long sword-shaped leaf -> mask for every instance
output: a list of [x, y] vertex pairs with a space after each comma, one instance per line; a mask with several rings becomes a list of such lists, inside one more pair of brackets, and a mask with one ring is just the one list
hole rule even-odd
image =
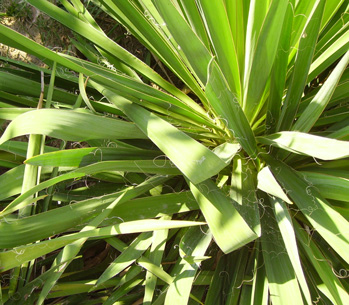
[[[16, 220], [4, 218], [0, 225], [1, 237], [0, 249], [15, 247], [23, 244], [27, 244], [38, 240], [48, 238], [56, 234], [59, 234], [71, 228], [79, 227], [97, 214], [117, 197], [120, 193], [116, 193], [96, 198], [90, 199], [75, 203], [43, 213]], [[163, 213], [170, 215], [177, 213], [185, 212], [199, 209], [193, 197], [187, 192], [180, 196], [168, 195], [146, 197], [130, 201], [130, 205], [120, 205], [115, 208], [109, 219], [104, 221], [102, 225], [109, 225], [126, 221], [130, 221], [158, 217]], [[149, 184], [147, 188], [141, 191], [134, 189], [138, 194], [150, 189], [157, 185], [154, 179], [153, 184]], [[134, 213], [136, 209], [138, 213]]]
[[196, 273], [201, 263], [195, 261], [195, 257], [203, 257], [211, 241], [212, 237], [208, 231], [205, 235], [202, 229], [193, 227], [188, 230], [180, 241], [179, 250], [182, 258], [178, 262], [173, 271], [176, 275], [173, 282], [170, 285], [166, 294], [165, 305], [180, 304], [187, 304], [189, 299], [190, 293]]
[[258, 188], [263, 191], [269, 194], [277, 197], [290, 204], [292, 204], [292, 203], [285, 193], [281, 186], [278, 183], [268, 167], [264, 167], [258, 174]]
[[94, 43], [111, 54], [115, 54], [118, 58], [148, 78], [152, 80], [160, 86], [169, 91], [176, 90], [171, 84], [167, 83], [164, 79], [148, 66], [133, 55], [111, 40], [103, 33], [88, 23], [86, 23], [62, 10], [48, 1], [42, 0], [29, 0], [28, 2], [49, 15], [75, 31], [84, 37], [88, 38]]
[[180, 0], [180, 2], [181, 8], [192, 29], [194, 30], [196, 34], [200, 39], [206, 47], [208, 50], [210, 47], [209, 41], [205, 27], [203, 23], [202, 17], [197, 7], [196, 1], [194, 0], [186, 1], [188, 0]]
[[287, 130], [291, 127], [298, 108], [301, 96], [302, 96], [308, 75], [309, 68], [311, 63], [319, 30], [324, 7], [326, 1], [322, 0], [319, 0], [313, 13], [305, 29], [301, 38], [297, 55], [294, 66], [292, 77], [285, 100], [277, 127], [277, 131]]
[[298, 119], [292, 128], [293, 131], [307, 132], [311, 129], [322, 113], [329, 102], [336, 88], [339, 81], [349, 62], [349, 50], [338, 64], [334, 70], [311, 102]]
[[147, 232], [151, 232], [155, 230], [159, 230], [175, 228], [189, 227], [199, 225], [203, 225], [207, 224], [203, 222], [185, 221], [174, 221], [156, 220], [153, 219], [149, 220], [143, 220], [127, 222], [119, 224], [96, 229], [77, 233], [63, 236], [58, 238], [44, 241], [39, 243], [23, 246], [16, 247], [11, 250], [0, 253], [0, 259], [2, 263], [1, 268], [2, 271], [6, 271], [23, 263], [51, 252], [82, 238], [93, 238], [91, 237], [105, 238], [121, 234], [125, 234]]
[[312, 225], [334, 250], [345, 260], [349, 263], [349, 256], [346, 250], [348, 242], [347, 233], [349, 230], [349, 225], [342, 215], [332, 208], [330, 204], [324, 199], [322, 197], [317, 190], [300, 177], [297, 172], [296, 172], [280, 161], [274, 160], [269, 157], [265, 157], [276, 179], [287, 189], [293, 191], [289, 193], [289, 195], [293, 201], [307, 218]]
[[[253, 280], [252, 289], [251, 304], [266, 305], [268, 304], [268, 280], [266, 274], [265, 265], [263, 257], [263, 251], [261, 251], [261, 243], [258, 243], [257, 247], [256, 248], [256, 252], [257, 252], [255, 257], [254, 270], [255, 274]], [[234, 304], [230, 304], [228, 305], [232, 305]]]
[[291, 263], [295, 272], [300, 287], [305, 297], [307, 305], [311, 305], [312, 303], [311, 298], [307, 282], [303, 272], [297, 244], [294, 229], [292, 224], [292, 220], [285, 203], [279, 199], [275, 199], [269, 198], [270, 202], [271, 202], [273, 211], [281, 234]]
[[80, 168], [50, 179], [43, 182], [29, 189], [14, 200], [3, 210], [0, 212], [0, 216], [4, 216], [27, 205], [25, 199], [38, 192], [59, 182], [71, 179], [83, 177], [83, 176], [95, 173], [113, 171], [126, 171], [144, 173], [152, 173], [154, 174], [159, 173], [165, 175], [180, 174], [180, 171], [172, 165], [169, 161], [156, 163], [152, 160], [148, 160], [144, 161], [104, 161]]
[[25, 113], [19, 116], [14, 120], [10, 124], [0, 139], [0, 144], [14, 137], [30, 133], [33, 134], [41, 134], [66, 140], [75, 141], [80, 141], [92, 139], [102, 139], [107, 138], [114, 139], [147, 138], [134, 124], [119, 120], [74, 111], [53, 109], [42, 109]]
[[306, 180], [311, 182], [319, 191], [324, 198], [338, 200], [346, 202], [349, 202], [349, 191], [348, 193], [349, 185], [349, 178], [345, 178], [340, 176], [336, 176], [330, 173], [332, 172], [326, 173], [327, 172], [321, 173], [305, 171], [307, 172], [303, 171], [300, 173], [305, 176]]
[[226, 13], [227, 13], [230, 25], [230, 30], [231, 30], [237, 54], [241, 80], [243, 80], [244, 64], [245, 42], [246, 29], [248, 8], [249, 4], [249, 1], [240, 0], [236, 1], [225, 1]]
[[201, 84], [204, 85], [207, 80], [207, 68], [212, 56], [206, 48], [204, 44], [199, 40], [194, 31], [190, 28], [188, 24], [181, 14], [174, 5], [172, 1], [160, 1], [156, 0], [154, 3], [173, 37], [178, 44], [179, 53], [183, 50], [184, 55], [187, 59], [195, 75]]
[[222, 169], [228, 165], [211, 151], [156, 115], [133, 103], [98, 85], [94, 84], [95, 87], [103, 93], [106, 97], [126, 114], [150, 140], [156, 144], [177, 167], [183, 173], [194, 183], [198, 183], [209, 178], [216, 174]]
[[[143, 302], [144, 305], [151, 305], [152, 301], [156, 287], [157, 277], [164, 279], [166, 283], [171, 283], [173, 279], [165, 272], [160, 267], [164, 252], [168, 236], [168, 230], [154, 231], [153, 236], [152, 243], [148, 257], [155, 265], [157, 267], [161, 270], [168, 276], [164, 277], [157, 276], [160, 274], [156, 273], [149, 268], [147, 268], [147, 272], [145, 286], [145, 292]], [[171, 218], [167, 214], [160, 219], [168, 220]], [[145, 265], [141, 263], [142, 267], [146, 267]]]
[[296, 304], [304, 304], [301, 293], [289, 255], [286, 250], [285, 245], [273, 213], [269, 204], [265, 204], [264, 213], [261, 220], [262, 230], [261, 242], [269, 290], [271, 299], [273, 304], [278, 305], [284, 304], [284, 300], [291, 300]]
[[[190, 109], [190, 111], [186, 111], [187, 115], [194, 108], [189, 108], [186, 104], [171, 95], [140, 82], [125, 76], [119, 73], [114, 72], [101, 67], [90, 62], [79, 59], [63, 54], [58, 54], [42, 46], [22, 35], [0, 24], [0, 35], [6, 42], [9, 45], [25, 51], [45, 60], [49, 63], [52, 62], [56, 62], [65, 67], [84, 74], [89, 77], [113, 88], [118, 88], [118, 92], [124, 94], [134, 96], [140, 99], [148, 100], [163, 105], [165, 104], [164, 108], [169, 109], [172, 105], [180, 105], [185, 108]], [[202, 114], [200, 114], [201, 119], [206, 120], [206, 125], [212, 127], [212, 123]], [[99, 109], [100, 103], [92, 103], [95, 109]]]
[[255, 157], [257, 153], [257, 149], [255, 139], [252, 130], [236, 96], [230, 91], [222, 73], [217, 63], [214, 60], [210, 63], [208, 81], [205, 88], [208, 99], [212, 108], [217, 115], [217, 119], [227, 129], [227, 133], [238, 141], [243, 148], [251, 157]]
[[[158, 57], [199, 96], [202, 95], [201, 89], [183, 61], [176, 47], [172, 45], [170, 34], [167, 30], [166, 22], [157, 19], [157, 17], [153, 15], [158, 14], [151, 1], [142, 1], [141, 4], [144, 5], [144, 12], [139, 8], [137, 4], [130, 1], [122, 1], [117, 3], [111, 0], [104, 0], [102, 6], [108, 14], [115, 17], [125, 25], [129, 31], [133, 33], [146, 47]], [[202, 108], [179, 90], [175, 95], [184, 101], [199, 112], [204, 113]]]
[[190, 188], [208, 224], [216, 242], [223, 252], [228, 253], [233, 251], [245, 245], [258, 237], [256, 233], [252, 231], [245, 221], [241, 216], [234, 206], [231, 199], [226, 196], [216, 185], [213, 181], [209, 180], [204, 181], [204, 182], [197, 184], [190, 183]]
[[244, 1], [244, 5], [246, 6], [248, 14], [247, 13], [246, 35], [245, 33], [246, 38], [243, 44], [245, 44], [244, 61], [244, 91], [248, 84], [248, 80], [250, 72], [257, 43], [258, 43], [258, 37], [260, 34], [261, 28], [267, 14], [270, 1], [264, 1], [253, 0], [249, 1]]
[[288, 64], [288, 56], [290, 52], [290, 41], [292, 29], [293, 19], [293, 7], [291, 2], [290, 2], [287, 9], [283, 25], [282, 32], [279, 43], [279, 48], [277, 52], [275, 60], [271, 74], [270, 87], [270, 93], [268, 102], [267, 107], [266, 123], [267, 133], [272, 133], [276, 131], [276, 126], [278, 122], [281, 111], [281, 107], [282, 103], [287, 72]]
[[217, 61], [219, 64], [226, 79], [230, 89], [240, 102], [241, 97], [241, 87], [239, 66], [236, 49], [231, 31], [225, 4], [223, 0], [214, 1], [208, 0], [201, 0], [197, 2], [201, 8], [202, 14], [214, 51], [217, 56]]
[[[37, 303], [39, 305], [43, 304], [48, 294], [52, 288], [58, 280], [62, 275], [68, 266], [73, 260], [79, 252], [83, 245], [87, 240], [89, 238], [81, 238], [65, 246], [61, 252], [57, 256], [52, 264], [51, 269], [55, 269], [58, 265], [60, 268], [53, 273], [46, 280], [38, 298]], [[104, 218], [108, 217], [112, 210], [120, 203], [122, 199], [132, 188], [127, 188], [122, 191], [118, 197], [103, 210], [84, 227], [80, 232], [83, 232], [91, 230], [96, 229], [104, 219]], [[135, 196], [135, 194], [132, 195]]]
[[337, 277], [333, 272], [332, 266], [329, 263], [315, 243], [312, 239], [296, 221], [294, 224], [295, 231], [300, 245], [303, 249], [315, 269], [328, 290], [333, 300], [339, 305], [343, 305], [349, 302], [349, 298], [347, 293]]
[[317, 136], [305, 133], [297, 132], [280, 132], [267, 136], [258, 138], [259, 142], [265, 144], [274, 146], [279, 147], [288, 151], [299, 154], [303, 154], [324, 160], [331, 160], [340, 159], [349, 156], [349, 142]]
[[349, 37], [349, 32], [345, 31], [340, 37], [330, 45], [328, 47], [325, 51], [314, 60], [309, 70], [308, 80], [310, 81], [314, 79], [318, 74], [325, 70], [332, 64], [348, 51], [349, 41], [348, 43]]
[[130, 265], [143, 254], [152, 243], [152, 236], [151, 232], [146, 232], [148, 233], [143, 233], [136, 238], [127, 249], [124, 250], [109, 266], [103, 273], [99, 278], [96, 284], [97, 286], [104, 282], [108, 280], [119, 273], [123, 270]]
[[282, 28], [283, 21], [289, 1], [272, 1], [269, 8], [267, 16], [265, 18], [258, 40], [255, 51], [253, 55], [253, 59], [246, 84], [243, 103], [243, 108], [247, 118], [250, 121], [259, 109], [260, 101], [270, 73], [274, 63]]
[[[29, 164], [45, 166], [68, 167], [80, 167], [101, 161], [116, 160], [138, 160], [153, 159], [160, 156], [160, 152], [142, 149], [117, 147], [87, 147], [89, 148], [71, 149], [63, 150], [55, 152], [43, 154], [39, 156], [28, 159], [25, 162]], [[157, 163], [156, 159], [154, 162]]]

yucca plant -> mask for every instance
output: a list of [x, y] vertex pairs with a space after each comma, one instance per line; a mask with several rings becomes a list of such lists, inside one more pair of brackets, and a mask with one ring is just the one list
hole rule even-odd
[[[1, 166], [9, 169], [0, 176], [1, 221], [0, 228], [1, 304], [226, 304], [348, 304], [348, 188], [349, 184], [348, 73], [348, 5], [346, 1], [304, 0], [124, 0], [59, 1], [57, 5], [45, 0], [27, 0], [30, 4], [72, 30], [74, 45], [88, 59], [82, 59], [48, 49], [4, 26], [0, 26], [0, 42], [39, 57], [47, 66], [43, 68], [3, 58], [0, 74], [0, 119], [10, 121], [0, 140]], [[97, 10], [113, 18], [147, 48], [147, 54], [143, 62], [108, 37], [94, 19]], [[162, 69], [161, 75], [150, 66], [155, 60]], [[30, 134], [27, 142], [12, 138]]]

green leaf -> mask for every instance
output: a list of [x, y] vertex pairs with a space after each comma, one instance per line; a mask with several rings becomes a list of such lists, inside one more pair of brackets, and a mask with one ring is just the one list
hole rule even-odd
[[258, 243], [258, 247], [256, 249], [257, 253], [256, 254], [254, 269], [255, 274], [253, 278], [252, 291], [251, 304], [267, 305], [268, 303], [268, 279], [266, 275], [266, 272], [264, 264], [263, 253], [260, 248], [261, 243]]
[[284, 304], [284, 300], [290, 300], [297, 304], [304, 304], [301, 293], [289, 255], [286, 250], [284, 242], [277, 223], [275, 219], [270, 205], [266, 203], [263, 215], [261, 219], [262, 233], [261, 238], [262, 250], [268, 282], [268, 286], [270, 291], [270, 297], [274, 305]]
[[[97, 2], [98, 5], [102, 4], [102, 8], [110, 15], [125, 25], [129, 31], [166, 65], [194, 91], [198, 96], [202, 95], [201, 89], [192, 74], [189, 70], [178, 51], [178, 45], [176, 46], [167, 28], [167, 25], [161, 17], [151, 1], [141, 1], [140, 5], [144, 6], [144, 11], [135, 3], [128, 1], [116, 2], [111, 0], [104, 0], [103, 3]], [[204, 114], [203, 109], [191, 99], [177, 88], [173, 86], [172, 91], [169, 91], [195, 110]]]
[[121, 234], [125, 234], [145, 232], [150, 232], [157, 230], [187, 227], [207, 224], [203, 222], [185, 221], [174, 221], [156, 220], [153, 219], [149, 220], [143, 220], [127, 222], [119, 224], [72, 234], [49, 240], [44, 241], [30, 245], [20, 246], [4, 252], [0, 252], [0, 259], [2, 263], [1, 267], [3, 272], [20, 265], [23, 263], [51, 252], [82, 238], [89, 238], [94, 237], [105, 238]]
[[28, 0], [28, 2], [57, 20], [71, 29], [90, 40], [98, 46], [110, 53], [114, 55], [121, 60], [137, 71], [153, 81], [166, 90], [172, 91], [173, 87], [152, 69], [129, 52], [127, 51], [110, 39], [101, 31], [97, 29], [90, 24], [82, 21], [47, 1], [39, 0]]
[[[263, 93], [274, 62], [281, 34], [282, 26], [284, 18], [288, 5], [288, 1], [282, 0], [280, 1], [272, 1], [259, 34], [257, 43], [253, 55], [251, 54], [252, 61], [250, 70], [246, 71], [247, 78], [245, 78], [245, 83], [243, 105], [244, 112], [248, 120], [251, 121], [259, 110], [260, 102]], [[251, 39], [256, 39], [255, 37], [251, 37]]]
[[288, 132], [279, 132], [268, 136], [262, 137], [258, 137], [258, 142], [268, 145], [276, 146], [293, 153], [306, 155], [325, 160], [333, 160], [343, 158], [349, 156], [349, 142], [332, 139], [299, 132]]
[[178, 44], [178, 52], [183, 52], [184, 57], [188, 62], [195, 75], [202, 86], [207, 83], [207, 68], [212, 57], [212, 56], [206, 48], [204, 44], [200, 41], [193, 30], [189, 26], [181, 14], [175, 6], [172, 1], [160, 1], [156, 0], [154, 3], [169, 30], [170, 33]]
[[151, 232], [146, 232], [148, 233], [143, 233], [136, 238], [127, 249], [124, 250], [109, 266], [103, 273], [99, 278], [96, 284], [97, 286], [104, 282], [108, 280], [114, 276], [118, 274], [123, 270], [130, 265], [143, 254], [152, 243], [152, 236]]
[[264, 157], [270, 166], [274, 176], [285, 189], [293, 191], [288, 193], [292, 200], [306, 217], [312, 225], [334, 250], [345, 260], [349, 263], [349, 258], [348, 251], [345, 250], [347, 246], [348, 241], [346, 232], [349, 230], [348, 223], [341, 214], [334, 210], [331, 206], [319, 193], [313, 186], [300, 177], [298, 173], [290, 168], [286, 164], [268, 157]]
[[266, 117], [266, 131], [268, 134], [276, 132], [276, 126], [279, 120], [283, 98], [288, 66], [288, 58], [290, 51], [291, 36], [293, 20], [293, 6], [291, 2], [290, 2], [287, 9], [283, 25], [282, 32], [279, 43], [279, 48], [277, 52], [274, 64], [272, 69], [270, 81], [270, 93], [267, 106], [268, 107]]
[[[144, 298], [142, 304], [149, 305], [153, 302], [152, 301], [155, 291], [157, 282], [157, 278], [164, 280], [166, 283], [170, 284], [173, 280], [173, 278], [161, 268], [161, 261], [162, 261], [168, 236], [168, 230], [158, 230], [153, 233], [153, 237], [149, 255], [148, 254], [149, 261], [153, 262], [150, 266], [148, 262], [138, 260], [138, 263], [142, 266], [147, 269], [147, 273], [146, 277]], [[170, 216], [167, 215], [160, 218], [166, 220], [170, 219]]]
[[264, 167], [258, 174], [258, 188], [263, 191], [269, 194], [277, 197], [281, 199], [287, 203], [292, 204], [290, 200], [287, 196], [282, 188], [274, 177], [272, 173], [268, 167]]
[[306, 28], [304, 30], [299, 44], [291, 79], [283, 106], [280, 118], [277, 127], [277, 131], [289, 130], [293, 123], [307, 79], [319, 31], [324, 7], [326, 1], [322, 0], [319, 0], [310, 18], [307, 22]]
[[178, 168], [185, 175], [194, 183], [198, 183], [216, 174], [222, 169], [228, 165], [211, 151], [156, 115], [137, 105], [113, 93], [112, 91], [96, 86], [106, 97], [126, 114], [149, 138], [153, 143], [157, 145]]
[[336, 303], [334, 304], [343, 305], [349, 302], [349, 298], [347, 292], [343, 287], [341, 283], [337, 277], [333, 272], [333, 270], [331, 266], [320, 250], [312, 239], [300, 225], [296, 221], [294, 224], [295, 231], [300, 245], [306, 254], [308, 258], [328, 290], [333, 299]]
[[205, 234], [200, 227], [188, 229], [181, 240], [179, 245], [182, 258], [178, 260], [176, 265], [172, 271], [174, 276], [174, 280], [169, 287], [166, 294], [165, 305], [180, 304], [187, 304], [196, 273], [201, 263], [190, 263], [187, 258], [203, 257], [212, 239], [212, 235], [208, 232]]
[[[28, 217], [19, 219], [4, 218], [0, 225], [1, 238], [0, 249], [9, 248], [33, 242], [40, 239], [44, 239], [56, 234], [62, 233], [70, 228], [79, 226], [96, 215], [119, 195], [119, 193], [115, 193], [74, 203], [42, 213]], [[184, 192], [180, 194], [171, 194], [141, 198], [130, 201], [130, 205], [120, 205], [115, 208], [111, 214], [110, 219], [103, 222], [103, 225], [112, 225], [116, 222], [129, 221], [158, 217], [163, 213], [170, 215], [177, 213], [185, 212], [199, 209], [194, 199], [189, 192]], [[150, 189], [155, 186], [157, 181], [153, 180], [143, 192]], [[139, 195], [140, 191], [135, 188]], [[137, 214], [132, 211], [138, 210]], [[16, 236], [15, 240], [12, 236]]]
[[[160, 156], [160, 152], [142, 149], [121, 147], [87, 147], [89, 148], [69, 149], [63, 150], [44, 154], [27, 159], [25, 163], [34, 165], [64, 167], [82, 167], [94, 163], [103, 161], [116, 160], [124, 161], [129, 160], [137, 160], [152, 159]], [[161, 163], [165, 165], [166, 161], [157, 160], [155, 158], [153, 165]]]
[[291, 215], [290, 215], [286, 205], [283, 201], [276, 199], [269, 198], [279, 229], [283, 239], [288, 256], [293, 268], [297, 278], [300, 287], [302, 291], [305, 298], [307, 304], [311, 305], [312, 303], [311, 297], [306, 279], [304, 275], [299, 254], [294, 228], [293, 228]]
[[349, 50], [344, 57], [343, 57], [319, 91], [307, 107], [301, 114], [295, 123], [292, 128], [293, 131], [306, 132], [310, 131], [310, 130], [325, 109], [329, 102], [336, 88], [339, 81], [347, 66], [349, 62]]
[[165, 175], [175, 175], [181, 173], [173, 165], [170, 161], [158, 161], [148, 160], [144, 161], [140, 160], [134, 161], [103, 161], [80, 168], [50, 179], [43, 182], [27, 190], [9, 204], [7, 205], [5, 209], [0, 212], [0, 216], [4, 216], [27, 205], [25, 201], [27, 198], [39, 191], [56, 184], [59, 182], [81, 177], [88, 175], [102, 172], [117, 171], [124, 171], [144, 173], [157, 173]]
[[217, 63], [213, 60], [210, 64], [209, 69], [208, 81], [205, 88], [207, 97], [213, 109], [217, 116], [217, 120], [223, 127], [227, 129], [227, 132], [230, 137], [234, 138], [239, 142], [242, 147], [251, 157], [255, 157], [257, 153], [257, 149], [254, 135], [250, 126], [236, 96], [230, 91], [222, 73]]
[[209, 0], [199, 0], [197, 3], [201, 10], [202, 17], [204, 20], [208, 34], [212, 43], [212, 47], [217, 57], [217, 61], [222, 70], [224, 76], [227, 81], [229, 88], [239, 101], [241, 100], [241, 87], [239, 66], [236, 49], [232, 34], [224, 1], [220, 0], [213, 1]]
[[301, 174], [304, 175], [306, 180], [313, 184], [324, 198], [338, 200], [346, 202], [349, 202], [349, 195], [348, 191], [349, 187], [349, 179], [347, 178], [332, 175], [331, 172], [327, 173], [326, 172], [322, 173], [311, 172], [307, 171], [302, 171]]
[[114, 139], [142, 139], [147, 138], [134, 124], [119, 120], [90, 114], [67, 110], [49, 109], [41, 109], [22, 114], [12, 121], [0, 139], [0, 144], [14, 137], [30, 133], [33, 134], [40, 134], [71, 141], [82, 141], [92, 139], [103, 139], [107, 138]]
[[[216, 185], [212, 180], [207, 180], [198, 184], [189, 183], [190, 188], [206, 220], [218, 246], [222, 249], [223, 252], [228, 253], [233, 251], [245, 245], [258, 237], [256, 233], [251, 230], [251, 229], [235, 208], [231, 199], [226, 196]], [[236, 232], [233, 234], [230, 232]]]
[[0, 176], [0, 183], [2, 186], [0, 189], [0, 200], [2, 200], [8, 198], [21, 192], [22, 183], [25, 165], [20, 165], [12, 169], [1, 175]]

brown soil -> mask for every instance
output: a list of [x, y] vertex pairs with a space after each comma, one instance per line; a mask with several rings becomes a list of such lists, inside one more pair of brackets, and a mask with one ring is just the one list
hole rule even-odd
[[[74, 53], [75, 49], [70, 43], [69, 37], [71, 32], [61, 25], [56, 21], [41, 13], [36, 9], [23, 1], [17, 0], [0, 0], [0, 12], [5, 13], [9, 16], [0, 16], [0, 23], [7, 26], [12, 29], [33, 40], [40, 44], [52, 49], [59, 50], [63, 52], [70, 52]], [[24, 52], [7, 46], [1, 43], [0, 44], [0, 55], [14, 59], [20, 60], [26, 62], [30, 62], [42, 66], [42, 62], [35, 57]]]

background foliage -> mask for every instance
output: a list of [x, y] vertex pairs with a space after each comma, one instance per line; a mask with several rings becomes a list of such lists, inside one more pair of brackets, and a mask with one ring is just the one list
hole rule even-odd
[[[9, 304], [291, 304], [348, 304], [348, 158], [348, 5], [345, 1], [303, 0], [269, 0], [115, 1], [111, 0], [67, 1], [27, 0], [37, 9], [70, 29], [74, 35], [71, 40], [81, 57], [48, 48], [0, 24], [0, 42], [36, 56], [46, 65], [42, 67], [2, 57], [0, 75], [0, 120], [10, 121], [0, 139], [0, 165], [7, 169], [0, 177], [0, 233], [1, 303]], [[117, 43], [120, 38], [113, 36], [113, 28], [105, 32], [96, 20], [99, 13], [111, 18], [144, 46], [141, 53], [132, 54]], [[28, 141], [19, 141], [27, 133]]]

